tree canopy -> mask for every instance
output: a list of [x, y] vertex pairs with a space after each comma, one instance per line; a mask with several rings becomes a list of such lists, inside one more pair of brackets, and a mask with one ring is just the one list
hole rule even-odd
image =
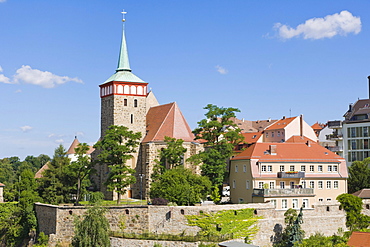
[[133, 157], [133, 153], [137, 152], [137, 148], [140, 142], [141, 137], [141, 133], [130, 131], [126, 126], [118, 126], [112, 125], [107, 130], [103, 139], [97, 142], [94, 146], [100, 152], [97, 157], [97, 162], [102, 165], [108, 165], [110, 171], [105, 185], [107, 186], [108, 190], [117, 192], [118, 196], [117, 202], [119, 205], [122, 196], [126, 191], [128, 186], [136, 182], [136, 177], [133, 175], [136, 171], [127, 165], [127, 161]]
[[215, 105], [208, 104], [204, 109], [209, 111], [205, 114], [205, 118], [198, 122], [198, 127], [192, 132], [196, 135], [196, 139], [203, 139], [206, 147], [204, 151], [192, 156], [189, 161], [197, 164], [201, 164], [202, 174], [210, 179], [214, 187], [221, 187], [226, 175], [226, 162], [231, 156], [234, 150], [235, 145], [240, 143], [244, 138], [240, 133], [241, 130], [238, 127], [231, 119], [236, 117], [235, 113], [240, 111], [239, 109], [230, 107], [229, 108], [219, 107]]
[[178, 205], [193, 205], [201, 201], [201, 199], [205, 199], [210, 191], [211, 183], [208, 178], [195, 174], [193, 174], [191, 170], [183, 168], [184, 167], [181, 166], [168, 170], [167, 170], [161, 175], [159, 177], [157, 181], [152, 182], [150, 194], [152, 198], [163, 198]]
[[349, 193], [353, 193], [359, 190], [366, 188], [370, 188], [370, 170], [369, 166], [370, 162], [370, 158], [367, 158], [362, 161], [354, 161], [348, 168], [349, 173], [348, 184], [348, 191]]

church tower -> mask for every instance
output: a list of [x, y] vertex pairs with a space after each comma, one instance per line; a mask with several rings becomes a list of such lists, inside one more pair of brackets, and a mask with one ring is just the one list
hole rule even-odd
[[[100, 86], [101, 108], [101, 136], [102, 138], [109, 126], [114, 125], [125, 126], [135, 132], [141, 132], [144, 139], [146, 129], [147, 97], [147, 86], [148, 84], [132, 73], [129, 63], [128, 53], [126, 44], [125, 31], [125, 19], [123, 18], [123, 25], [122, 38], [118, 66], [115, 73]], [[127, 12], [121, 12], [124, 14]]]

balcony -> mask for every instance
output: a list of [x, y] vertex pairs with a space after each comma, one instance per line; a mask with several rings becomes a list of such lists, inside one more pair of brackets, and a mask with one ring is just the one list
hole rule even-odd
[[329, 140], [342, 140], [343, 136], [342, 134], [332, 133], [334, 134], [326, 135], [326, 139]]
[[334, 121], [328, 121], [328, 128], [333, 129], [337, 129], [342, 128], [342, 121], [338, 120]]
[[291, 172], [287, 171], [289, 172], [278, 172], [277, 175], [278, 178], [304, 178], [305, 176], [305, 172]]
[[314, 196], [314, 189], [312, 188], [298, 188], [296, 189], [253, 189], [253, 196], [262, 197], [271, 197], [282, 196], [280, 197], [289, 196]]
[[327, 149], [333, 152], [343, 152], [343, 147], [341, 146], [328, 146]]

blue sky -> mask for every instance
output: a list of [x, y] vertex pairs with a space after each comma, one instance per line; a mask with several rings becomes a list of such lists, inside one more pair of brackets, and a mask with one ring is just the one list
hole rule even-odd
[[368, 86], [367, 77], [370, 73], [370, 30], [369, 1], [294, 1], [202, 0], [175, 1], [167, 0], [145, 1], [132, 0], [86, 1], [0, 0], [0, 117], [0, 158], [17, 156], [23, 159], [28, 155], [51, 154], [60, 143], [68, 148], [76, 134], [80, 141], [92, 144], [100, 137], [100, 110], [99, 85], [113, 74], [117, 66], [122, 27], [122, 9], [126, 10], [126, 35], [131, 67], [134, 73], [148, 83], [161, 104], [176, 101], [192, 129], [197, 123], [204, 115], [203, 107], [210, 103], [226, 107], [238, 107], [241, 111], [237, 117], [252, 120], [302, 115], [309, 124], [342, 118], [350, 103], [368, 97]]

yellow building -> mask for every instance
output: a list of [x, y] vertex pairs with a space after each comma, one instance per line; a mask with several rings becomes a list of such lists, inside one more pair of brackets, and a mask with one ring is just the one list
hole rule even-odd
[[231, 159], [230, 172], [230, 199], [232, 203], [255, 203], [270, 202], [274, 204], [276, 209], [299, 208], [302, 206], [305, 208], [311, 208], [314, 203], [322, 201], [328, 201], [335, 200], [337, 196], [343, 193], [347, 193], [347, 180], [348, 174], [345, 159], [321, 146], [316, 142], [302, 136], [293, 136], [285, 142], [257, 142], [233, 158]]

